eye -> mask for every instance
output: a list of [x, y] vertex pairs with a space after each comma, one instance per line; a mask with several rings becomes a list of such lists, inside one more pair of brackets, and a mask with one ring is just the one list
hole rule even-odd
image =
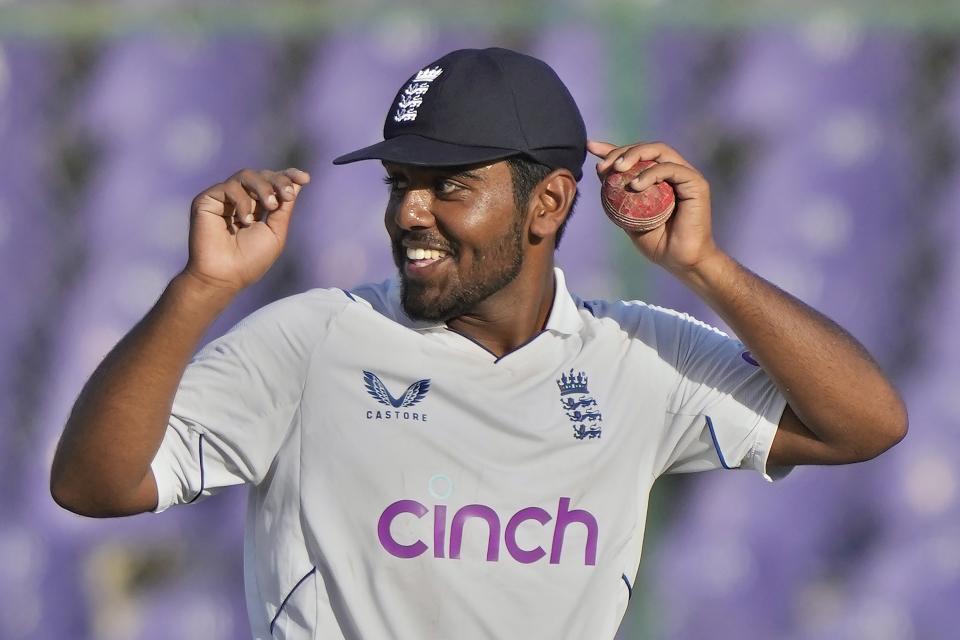
[[462, 188], [458, 183], [448, 178], [438, 178], [434, 184], [434, 191], [439, 195], [451, 195]]
[[401, 178], [397, 176], [384, 176], [383, 179], [384, 184], [388, 186], [390, 192], [395, 192], [406, 188], [406, 182]]

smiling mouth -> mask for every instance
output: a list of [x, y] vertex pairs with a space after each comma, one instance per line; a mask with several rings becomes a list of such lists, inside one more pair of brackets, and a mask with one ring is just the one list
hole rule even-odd
[[418, 273], [423, 271], [446, 259], [449, 255], [446, 251], [435, 249], [430, 249], [407, 247], [405, 250], [406, 262], [405, 264], [407, 273]]

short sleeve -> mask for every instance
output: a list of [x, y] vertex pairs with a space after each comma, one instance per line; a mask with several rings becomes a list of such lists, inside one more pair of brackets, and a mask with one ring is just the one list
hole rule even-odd
[[186, 369], [177, 390], [163, 441], [151, 465], [157, 484], [159, 498], [157, 512], [176, 504], [190, 503], [214, 493], [223, 487], [244, 483], [257, 484], [265, 477], [283, 441], [297, 421], [300, 402], [312, 354], [325, 335], [332, 319], [349, 299], [340, 291], [315, 290], [275, 302], [255, 312], [198, 352]]
[[676, 375], [674, 391], [668, 400], [665, 415], [665, 439], [661, 456], [663, 473], [680, 473], [719, 469], [753, 469], [769, 480], [778, 479], [789, 473], [790, 468], [767, 470], [766, 461], [787, 401], [769, 377], [740, 342], [729, 337], [717, 329], [683, 314], [672, 313], [661, 324], [669, 324], [670, 339], [658, 341], [666, 348], [665, 358], [675, 363]]

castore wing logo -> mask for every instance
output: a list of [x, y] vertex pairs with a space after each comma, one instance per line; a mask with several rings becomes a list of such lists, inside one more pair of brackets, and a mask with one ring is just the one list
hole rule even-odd
[[561, 403], [574, 431], [573, 436], [577, 440], [601, 438], [602, 416], [596, 400], [589, 395], [587, 375], [582, 371], [575, 373], [572, 368], [568, 374], [563, 374], [556, 381], [560, 391]]
[[430, 379], [419, 380], [410, 385], [399, 398], [394, 398], [377, 375], [364, 369], [363, 374], [365, 387], [369, 395], [379, 403], [396, 409], [410, 407], [415, 405], [424, 399], [430, 388]]

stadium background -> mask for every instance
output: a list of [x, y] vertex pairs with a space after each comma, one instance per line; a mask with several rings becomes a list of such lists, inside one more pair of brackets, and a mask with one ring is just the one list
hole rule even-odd
[[[287, 251], [263, 281], [245, 293], [209, 333], [216, 336], [259, 305], [306, 288], [387, 278], [392, 269], [380, 220], [385, 196], [376, 162], [333, 168], [332, 156], [376, 140], [388, 103], [404, 77], [447, 50], [464, 46], [507, 45], [544, 58], [558, 70], [579, 102], [592, 137], [624, 143], [659, 138], [676, 146], [712, 180], [718, 241], [742, 262], [837, 319], [867, 345], [905, 393], [913, 426], [907, 441], [880, 459], [856, 467], [799, 469], [785, 482], [770, 486], [751, 474], [711, 473], [662, 481], [655, 492], [645, 558], [619, 638], [935, 639], [956, 637], [960, 595], [960, 454], [960, 253], [960, 4], [945, 2], [818, 3], [645, 1], [485, 2], [454, 8], [440, 2], [392, 3], [359, 0], [322, 3], [20, 2], [0, 1], [0, 269], [0, 638], [223, 639], [247, 636], [240, 572], [244, 490], [162, 515], [109, 521], [85, 520], [58, 509], [47, 494], [48, 470], [58, 433], [82, 384], [108, 349], [141, 317], [185, 260], [189, 201], [196, 192], [242, 167], [302, 166], [314, 179], [302, 198]], [[574, 291], [591, 296], [638, 297], [717, 321], [693, 296], [639, 258], [600, 212], [596, 180], [587, 168], [580, 205], [559, 253]]]

